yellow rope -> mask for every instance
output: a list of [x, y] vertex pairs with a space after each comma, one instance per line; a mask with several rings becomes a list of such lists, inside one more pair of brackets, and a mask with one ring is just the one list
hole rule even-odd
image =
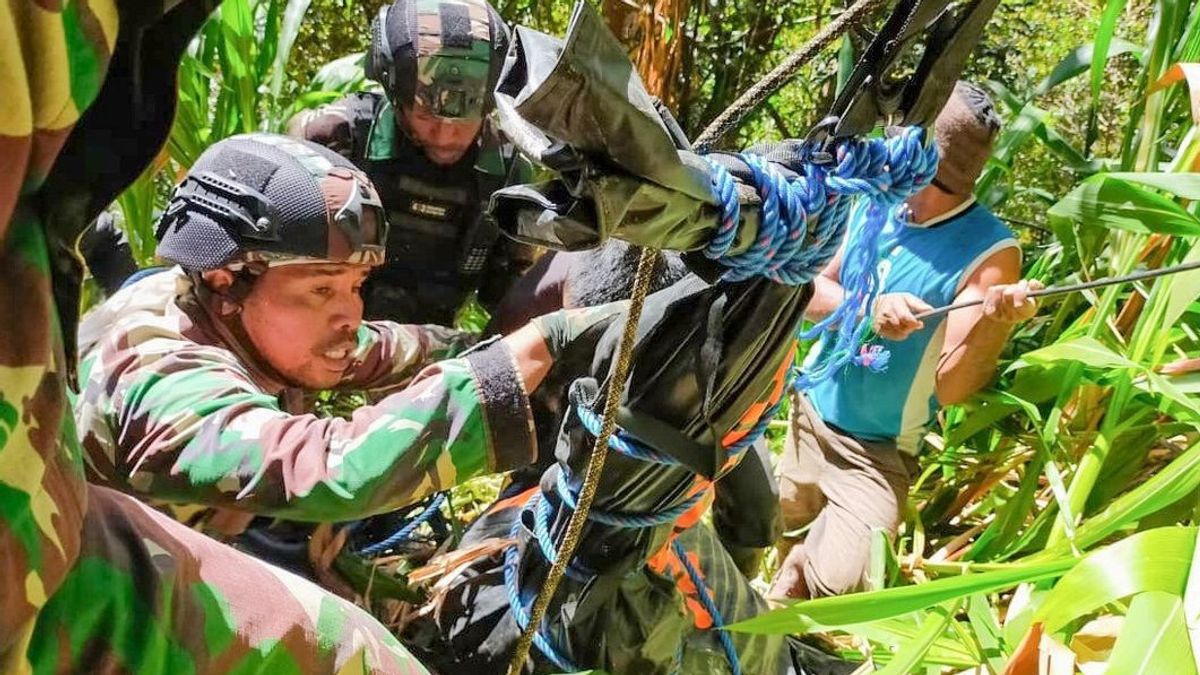
[[509, 665], [508, 675], [519, 675], [528, 657], [534, 636], [564, 573], [574, 554], [592, 502], [596, 492], [607, 455], [608, 441], [615, 429], [617, 412], [630, 366], [637, 328], [657, 257], [655, 248], [641, 248], [629, 310], [616, 360], [612, 369], [603, 411], [602, 427], [592, 450], [576, 505], [557, 553], [557, 558], [551, 567], [531, 609], [529, 621], [518, 642]]

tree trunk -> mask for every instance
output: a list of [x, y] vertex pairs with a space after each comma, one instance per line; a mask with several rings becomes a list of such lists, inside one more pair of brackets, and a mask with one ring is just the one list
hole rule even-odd
[[684, 39], [683, 23], [688, 10], [688, 0], [605, 0], [602, 9], [606, 21], [612, 31], [630, 51], [630, 55], [648, 91], [662, 100], [668, 107], [677, 112], [678, 95], [676, 86], [683, 60], [683, 47]]

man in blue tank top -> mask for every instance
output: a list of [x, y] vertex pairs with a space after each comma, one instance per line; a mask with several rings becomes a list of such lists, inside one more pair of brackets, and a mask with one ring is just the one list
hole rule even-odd
[[[907, 217], [892, 220], [882, 236], [879, 269], [881, 292], [872, 309], [878, 343], [891, 353], [885, 372], [849, 365], [802, 396], [795, 396], [789, 434], [779, 468], [781, 500], [785, 529], [794, 530], [811, 523], [804, 542], [791, 548], [770, 592], [773, 597], [807, 598], [851, 592], [864, 584], [873, 530], [883, 530], [894, 536], [902, 517], [920, 440], [941, 406], [962, 402], [991, 381], [998, 357], [1015, 323], [1033, 316], [1037, 305], [1026, 293], [1041, 286], [1035, 281], [1020, 281], [1021, 251], [1011, 232], [973, 197], [973, 187], [988, 158], [1001, 123], [987, 94], [975, 85], [960, 81], [934, 124], [941, 160], [933, 183], [907, 201]], [[841, 259], [838, 255], [814, 282], [814, 296], [806, 312], [810, 319], [821, 320], [836, 308], [844, 292], [840, 281]], [[931, 308], [981, 298], [984, 304], [922, 321], [914, 316]], [[850, 222], [863, 217], [861, 209], [854, 210]], [[817, 358], [822, 346], [819, 342], [810, 358]]]

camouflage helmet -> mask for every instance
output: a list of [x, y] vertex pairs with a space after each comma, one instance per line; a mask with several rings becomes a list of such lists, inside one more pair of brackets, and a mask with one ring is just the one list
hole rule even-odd
[[373, 23], [371, 45], [366, 61], [366, 76], [381, 83], [393, 105], [399, 108], [417, 102], [436, 116], [454, 119], [480, 119], [489, 112], [493, 104], [493, 92], [507, 51], [509, 38], [507, 28], [497, 12], [486, 0], [397, 0], [393, 5], [382, 7]]
[[292, 262], [346, 262], [375, 265], [383, 262], [387, 227], [381, 202], [371, 181], [347, 159], [314, 143], [273, 134], [257, 133], [231, 137], [214, 144], [200, 156], [174, 192], [157, 228], [157, 256], [193, 272], [258, 261], [273, 264]]

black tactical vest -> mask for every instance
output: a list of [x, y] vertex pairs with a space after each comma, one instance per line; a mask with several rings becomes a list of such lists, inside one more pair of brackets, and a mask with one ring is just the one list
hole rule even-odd
[[[352, 161], [367, 173], [379, 192], [390, 223], [386, 263], [374, 270], [364, 286], [365, 318], [390, 320], [405, 323], [452, 325], [460, 307], [481, 282], [501, 233], [486, 212], [487, 202], [493, 192], [504, 186], [512, 151], [497, 144], [480, 143], [453, 167], [436, 166], [402, 133], [396, 130], [391, 157], [372, 159], [369, 144], [384, 98], [378, 95], [362, 94], [350, 98], [354, 133]], [[483, 170], [481, 159], [490, 160], [489, 170]]]

